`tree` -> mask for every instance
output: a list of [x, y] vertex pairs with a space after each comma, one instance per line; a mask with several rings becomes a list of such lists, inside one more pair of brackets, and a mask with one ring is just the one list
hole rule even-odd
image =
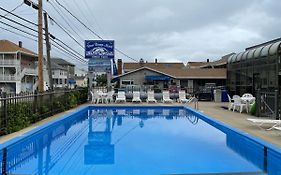
[[107, 75], [105, 74], [101, 74], [103, 75], [97, 75], [96, 78], [97, 86], [106, 86], [107, 84]]

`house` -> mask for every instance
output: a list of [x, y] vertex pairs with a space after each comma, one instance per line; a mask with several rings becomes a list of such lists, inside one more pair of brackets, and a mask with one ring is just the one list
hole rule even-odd
[[76, 83], [76, 86], [79, 87], [87, 87], [88, 83], [88, 79], [87, 76], [75, 76], [73, 77]]
[[[176, 86], [187, 89], [191, 92], [197, 91], [201, 88], [207, 84], [211, 83], [217, 86], [224, 86], [226, 83], [226, 68], [201, 68], [202, 64], [201, 63], [197, 65], [198, 67], [191, 66], [186, 66], [182, 63], [160, 63], [156, 61], [153, 63], [146, 63], [142, 62], [138, 63], [126, 63], [122, 64], [122, 60], [118, 60], [118, 68], [123, 70], [118, 70], [119, 73], [123, 73], [114, 78], [119, 80], [119, 87], [132, 86], [156, 86], [162, 89], [168, 89], [171, 85]], [[207, 65], [207, 63], [203, 65]]]
[[17, 44], [7, 40], [0, 40], [0, 86], [3, 91], [17, 93], [24, 92], [29, 91], [27, 92], [32, 92], [36, 89], [38, 85], [37, 80], [37, 73], [38, 71], [37, 66], [38, 58], [37, 54], [23, 47], [21, 41]]
[[74, 76], [75, 74], [75, 65], [61, 58], [52, 58], [51, 61], [56, 63], [58, 65], [62, 67], [67, 70], [67, 78], [70, 78]]
[[[53, 58], [52, 57], [51, 62], [53, 62], [60, 66], [60, 71], [62, 71], [61, 67], [62, 69], [63, 67], [64, 71], [67, 71], [66, 75], [67, 79], [65, 84], [64, 83], [64, 87], [66, 84], [66, 86], [70, 88], [74, 88], [74, 87], [76, 83], [74, 79], [75, 73], [75, 65], [61, 58]], [[63, 76], [65, 76], [64, 74]]]
[[53, 80], [53, 84], [54, 88], [64, 88], [68, 87], [68, 70], [65, 68], [61, 66], [54, 62], [51, 62], [52, 76]]

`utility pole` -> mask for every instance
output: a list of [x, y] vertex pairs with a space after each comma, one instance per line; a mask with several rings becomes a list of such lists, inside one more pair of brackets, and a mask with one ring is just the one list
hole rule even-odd
[[43, 37], [42, 16], [43, 10], [42, 0], [38, 0], [38, 86], [39, 92], [43, 92], [44, 90], [43, 72]]
[[53, 81], [52, 76], [51, 63], [50, 52], [51, 46], [49, 41], [49, 37], [48, 22], [48, 15], [45, 11], [44, 13], [44, 17], [45, 31], [46, 48], [47, 62], [47, 66], [48, 72], [49, 82], [50, 90], [53, 91]]

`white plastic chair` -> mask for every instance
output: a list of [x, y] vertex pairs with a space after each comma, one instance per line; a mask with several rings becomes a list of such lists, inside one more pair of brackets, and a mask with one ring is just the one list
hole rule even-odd
[[126, 100], [125, 93], [124, 91], [118, 91], [117, 97], [115, 101], [117, 103], [124, 102], [125, 104]]
[[228, 95], [230, 94], [227, 94], [229, 102], [228, 109], [229, 110], [231, 110], [233, 108], [234, 104], [233, 99], [230, 99], [232, 98]]
[[233, 108], [233, 113], [234, 111], [239, 109], [239, 110], [241, 114], [244, 108], [248, 114], [249, 111], [248, 110], [248, 105], [246, 103], [242, 103], [242, 101], [240, 97], [238, 98], [234, 98], [233, 101], [234, 99]]
[[102, 102], [102, 100], [99, 94], [97, 93], [99, 92], [94, 90], [93, 93], [91, 90], [92, 99], [92, 103], [96, 103], [97, 105], [101, 100]]
[[147, 103], [157, 103], [157, 102], [154, 96], [154, 91], [148, 91], [147, 94]]
[[114, 102], [113, 95], [114, 95], [114, 91], [111, 91], [107, 93], [107, 95], [106, 99], [107, 103], [111, 103]]
[[96, 100], [93, 92], [91, 91], [90, 90], [91, 98], [91, 103], [95, 103], [95, 99]]
[[142, 102], [140, 98], [140, 92], [138, 91], [133, 91], [133, 97], [132, 102], [140, 102], [138, 103]]
[[173, 101], [170, 97], [169, 91], [163, 91], [163, 103], [172, 103]]
[[241, 96], [243, 97], [253, 97], [253, 95], [249, 93], [246, 93]]

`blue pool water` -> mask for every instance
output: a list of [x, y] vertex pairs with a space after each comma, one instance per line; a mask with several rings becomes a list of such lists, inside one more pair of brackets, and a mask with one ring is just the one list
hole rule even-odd
[[35, 132], [17, 139], [14, 143], [9, 143], [6, 150], [2, 148], [1, 157], [1, 169], [11, 174], [63, 174], [67, 175], [76, 174], [127, 175], [187, 174], [201, 174], [216, 173], [231, 174], [235, 173], [242, 174], [264, 174], [266, 169], [271, 174], [281, 174], [279, 154], [273, 151], [265, 153], [265, 146], [216, 123], [207, 124], [208, 119], [194, 112], [182, 107], [96, 107], [91, 106], [83, 109], [65, 118]]

